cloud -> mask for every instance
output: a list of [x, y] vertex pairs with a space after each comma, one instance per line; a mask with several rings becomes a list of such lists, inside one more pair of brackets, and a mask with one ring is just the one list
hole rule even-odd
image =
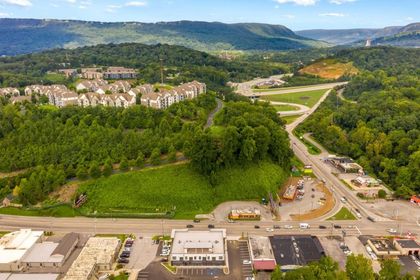
[[1, 12], [0, 13], [0, 18], [4, 18], [12, 16], [11, 15], [7, 13]]
[[340, 5], [346, 3], [355, 2], [358, 0], [330, 0], [330, 3]]
[[318, 0], [276, 0], [277, 3], [282, 4], [289, 3], [293, 3], [297, 5], [306, 6], [315, 5]]
[[124, 4], [124, 6], [131, 7], [142, 7], [147, 5], [147, 3], [143, 1], [130, 1], [132, 2], [128, 2]]
[[77, 0], [66, 0], [67, 2], [73, 4], [77, 2]]
[[325, 13], [319, 14], [319, 16], [330, 17], [343, 17], [346, 15], [342, 13], [337, 13], [331, 12], [333, 13]]
[[12, 5], [23, 7], [27, 7], [32, 6], [32, 2], [29, 0], [0, 0], [0, 2], [7, 4]]

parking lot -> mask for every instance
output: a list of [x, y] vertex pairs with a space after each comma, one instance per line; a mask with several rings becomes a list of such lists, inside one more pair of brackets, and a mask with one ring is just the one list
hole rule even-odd
[[250, 262], [243, 263], [250, 260], [250, 254], [247, 242], [245, 241], [232, 240], [227, 242], [229, 262], [229, 267], [230, 275], [231, 279], [245, 279], [253, 276], [252, 266]]
[[326, 255], [331, 257], [335, 260], [338, 261], [340, 268], [343, 269], [345, 268], [346, 260], [346, 256], [343, 251], [340, 247], [340, 242], [342, 242], [342, 237], [336, 236], [332, 237], [319, 237], [319, 239], [322, 245], [325, 250]]
[[152, 243], [152, 239], [149, 237], [140, 238], [135, 239], [135, 240], [131, 248], [129, 262], [126, 266], [126, 268], [131, 269], [140, 270], [146, 267], [150, 263], [155, 260], [158, 248], [158, 245]]

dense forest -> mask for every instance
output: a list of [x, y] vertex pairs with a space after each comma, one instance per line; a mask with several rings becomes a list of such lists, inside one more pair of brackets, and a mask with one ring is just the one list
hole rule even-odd
[[420, 192], [420, 131], [420, 83], [418, 66], [420, 54], [420, 50], [413, 50], [390, 48], [374, 48], [352, 51], [346, 51], [341, 54], [343, 59], [352, 58], [357, 66], [365, 71], [350, 81], [343, 93], [344, 97], [355, 102], [343, 101], [332, 94], [310, 118], [297, 129], [312, 132], [315, 138], [331, 151], [351, 156], [364, 166], [367, 172], [374, 174], [395, 190], [397, 195], [405, 197], [415, 192]]
[[283, 122], [277, 115], [275, 109], [267, 104], [259, 105], [242, 102], [229, 102], [216, 117], [215, 123], [219, 126], [216, 131], [209, 129], [203, 132], [199, 131], [194, 135], [191, 135], [193, 140], [188, 150], [187, 155], [191, 158], [193, 165], [200, 172], [210, 176], [214, 175], [219, 169], [225, 166], [231, 166], [237, 163], [243, 163], [270, 158], [270, 159], [286, 168], [289, 166], [292, 153], [289, 147], [287, 132], [282, 128]]
[[[48, 84], [57, 83], [57, 79], [57, 75], [49, 75], [48, 72], [55, 71], [62, 68], [76, 68], [94, 66], [121, 66], [139, 69], [138, 83], [153, 83], [160, 82], [160, 75], [161, 59], [165, 70], [165, 82], [177, 85], [183, 82], [191, 81], [195, 79], [207, 84], [208, 89], [222, 93], [228, 93], [232, 90], [226, 86], [228, 81], [241, 81], [250, 79], [257, 76], [267, 76], [284, 73], [288, 70], [287, 66], [276, 63], [260, 62], [251, 62], [244, 60], [226, 61], [209, 54], [177, 46], [161, 45], [150, 46], [141, 44], [128, 43], [117, 45], [111, 44], [86, 47], [70, 50], [60, 49], [39, 53], [10, 57], [0, 58], [0, 86], [23, 87], [30, 84]], [[58, 82], [69, 85], [75, 81], [65, 80], [63, 75]]]

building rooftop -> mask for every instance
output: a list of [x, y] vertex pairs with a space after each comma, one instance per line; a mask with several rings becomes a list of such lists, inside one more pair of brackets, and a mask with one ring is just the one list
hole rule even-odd
[[34, 245], [27, 255], [23, 257], [22, 261], [28, 263], [59, 263], [63, 261], [64, 256], [57, 255], [53, 256], [52, 254], [59, 244], [58, 243], [48, 242], [42, 242], [44, 243], [40, 243], [34, 244]]
[[0, 240], [0, 263], [10, 263], [15, 262], [21, 259], [26, 253], [30, 249], [34, 246], [43, 235], [43, 231], [33, 231], [29, 229], [22, 229], [19, 231], [14, 232], [4, 235]]
[[172, 254], [198, 253], [205, 252], [216, 254], [224, 254], [225, 249], [224, 242], [224, 238], [226, 238], [226, 229], [212, 229], [208, 231], [190, 231], [187, 229], [173, 229], [171, 235], [173, 240], [172, 247]]
[[270, 238], [270, 240], [274, 255], [277, 263], [281, 264], [282, 268], [286, 269], [287, 267], [291, 268], [303, 266], [311, 262], [320, 260], [325, 254], [322, 246], [317, 237], [308, 235], [276, 235]]
[[253, 260], [260, 259], [274, 259], [274, 256], [269, 237], [259, 236], [251, 236], [250, 238], [249, 236], [249, 241], [251, 249], [252, 257]]
[[0, 273], [0, 280], [54, 280], [58, 279], [59, 274], [33, 274], [13, 273]]
[[386, 239], [369, 239], [369, 240], [376, 249], [378, 251], [382, 251], [386, 252], [396, 250], [390, 240]]
[[396, 239], [395, 242], [396, 242], [403, 248], [420, 248], [420, 246], [415, 240], [409, 239]]
[[87, 242], [85, 246], [82, 250], [78, 257], [73, 263], [63, 280], [70, 280], [87, 279], [94, 272], [97, 265], [103, 265], [110, 264], [113, 260], [115, 253], [119, 246], [120, 242], [119, 238], [111, 237], [107, 238], [97, 237], [91, 237]]

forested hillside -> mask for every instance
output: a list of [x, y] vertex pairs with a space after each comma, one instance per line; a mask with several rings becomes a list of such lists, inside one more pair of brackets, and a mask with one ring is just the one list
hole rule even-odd
[[420, 50], [413, 50], [390, 48], [373, 48], [342, 52], [338, 57], [342, 59], [352, 59], [359, 69], [366, 69], [363, 73], [351, 80], [343, 93], [345, 97], [357, 102], [353, 103], [343, 101], [332, 94], [321, 107], [298, 129], [312, 132], [315, 138], [332, 151], [350, 156], [358, 160], [368, 172], [376, 175], [391, 187], [397, 190], [397, 195], [406, 196], [414, 192], [420, 192], [420, 175], [418, 171], [420, 167], [420, 90], [419, 67]]
[[250, 79], [257, 76], [266, 76], [283, 73], [289, 69], [285, 66], [278, 63], [250, 62], [240, 60], [236, 61], [226, 61], [206, 53], [193, 50], [178, 46], [162, 45], [148, 45], [131, 43], [117, 45], [111, 44], [86, 47], [70, 50], [61, 49], [20, 56], [0, 58], [0, 86], [22, 87], [31, 84], [41, 83], [45, 84], [60, 83], [71, 84], [73, 80], [65, 80], [63, 75], [57, 82], [57, 75], [49, 75], [48, 72], [63, 68], [77, 68], [95, 65], [102, 66], [122, 66], [135, 68], [139, 70], [139, 77], [138, 82], [145, 83], [153, 83], [160, 82], [160, 68], [161, 58], [165, 71], [165, 82], [172, 84], [178, 84], [196, 79], [207, 84], [209, 89], [221, 92], [230, 92], [229, 88], [225, 86], [228, 81], [238, 81]]
[[58, 20], [16, 19], [0, 19], [0, 55], [15, 55], [36, 52], [56, 48], [73, 48], [92, 45], [115, 43], [127, 43], [162, 44], [179, 45], [202, 51], [241, 50], [284, 50], [328, 46], [325, 43], [299, 36], [285, 26], [279, 25], [260, 24], [250, 23], [228, 24], [216, 22], [196, 22], [188, 21], [149, 23], [131, 22], [112, 23]]

